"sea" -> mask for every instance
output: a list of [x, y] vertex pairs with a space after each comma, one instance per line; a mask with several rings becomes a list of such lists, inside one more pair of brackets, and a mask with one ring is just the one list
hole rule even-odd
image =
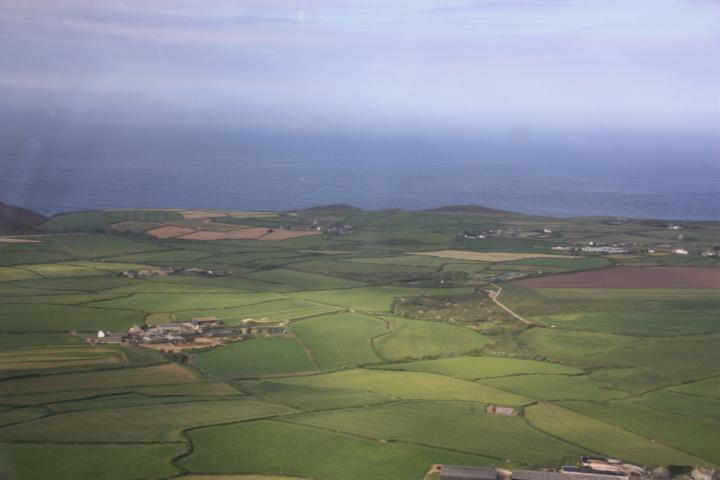
[[29, 208], [51, 216], [60, 212], [106, 208], [195, 208], [252, 210], [289, 210], [327, 204], [347, 204], [366, 209], [425, 209], [447, 205], [474, 204], [510, 211], [558, 217], [591, 216], [667, 219], [720, 220], [720, 139], [715, 134], [692, 132], [655, 132], [504, 130], [463, 136], [395, 133], [234, 131], [230, 129], [166, 128], [76, 128], [53, 133], [24, 132], [2, 137], [0, 148], [0, 201]]

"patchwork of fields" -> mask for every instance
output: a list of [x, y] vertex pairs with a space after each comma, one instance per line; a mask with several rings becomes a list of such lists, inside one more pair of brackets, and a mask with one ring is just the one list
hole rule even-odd
[[[322, 480], [421, 480], [433, 463], [538, 467], [573, 464], [581, 454], [613, 456], [646, 465], [720, 465], [720, 260], [697, 256], [685, 259], [639, 254], [624, 258], [554, 254], [550, 247], [563, 241], [585, 241], [582, 231], [609, 242], [625, 238], [667, 240], [664, 230], [629, 224], [624, 231], [593, 219], [552, 220], [552, 238], [457, 239], [457, 232], [493, 229], [502, 225], [542, 227], [546, 220], [501, 213], [365, 212], [354, 209], [279, 213], [231, 211], [147, 210], [86, 212], [57, 215], [42, 225], [42, 235], [29, 241], [0, 241], [0, 478], [109, 479], [265, 480], [299, 478]], [[123, 333], [135, 325], [184, 322], [200, 318], [216, 318], [224, 329], [248, 329], [230, 341], [218, 340], [188, 348], [94, 343], [98, 330]], [[314, 221], [353, 225], [352, 234], [298, 235]], [[700, 223], [693, 232], [698, 249], [709, 246], [717, 225]], [[503, 280], [499, 302], [529, 323], [522, 322], [487, 297]], [[488, 405], [514, 407], [515, 417], [485, 413]]]

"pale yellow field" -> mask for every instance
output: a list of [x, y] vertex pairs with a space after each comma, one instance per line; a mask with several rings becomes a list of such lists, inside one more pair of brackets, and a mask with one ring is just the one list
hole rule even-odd
[[562, 255], [540, 254], [515, 253], [497, 252], [480, 252], [457, 250], [440, 250], [442, 251], [424, 252], [415, 252], [412, 254], [459, 260], [465, 260], [487, 262], [502, 262], [526, 259], [529, 258], [578, 258], [576, 257]]
[[18, 237], [0, 237], [0, 243], [42, 243], [42, 241], [38, 240], [34, 240], [26, 238]]

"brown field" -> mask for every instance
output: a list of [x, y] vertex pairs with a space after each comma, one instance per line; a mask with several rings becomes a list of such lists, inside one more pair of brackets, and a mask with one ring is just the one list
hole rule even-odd
[[526, 259], [529, 258], [578, 258], [575, 257], [563, 255], [516, 253], [494, 252], [481, 252], [458, 250], [441, 250], [443, 251], [421, 252], [415, 252], [414, 255], [420, 255], [459, 260], [464, 260], [488, 262], [502, 262]]
[[165, 225], [161, 223], [148, 222], [132, 221], [123, 221], [111, 225], [111, 228], [118, 231], [131, 231], [135, 232], [140, 231], [147, 231], [153, 229], [161, 228]]
[[288, 230], [274, 230], [274, 231], [263, 236], [260, 240], [282, 240], [287, 239], [298, 238], [306, 236], [317, 235], [322, 232], [308, 230], [304, 231]]
[[189, 234], [195, 231], [195, 230], [191, 228], [171, 226], [164, 226], [147, 231], [146, 233], [156, 238], [162, 239], [175, 238], [180, 236]]
[[688, 267], [675, 267], [657, 266], [655, 267], [621, 267], [565, 274], [521, 280], [513, 282], [517, 285], [529, 288], [622, 288], [651, 289], [674, 288], [720, 289], [720, 269], [716, 268]]
[[205, 230], [201, 231], [197, 231], [182, 236], [181, 238], [185, 240], [205, 240], [203, 241], [214, 240], [241, 239], [257, 239], [268, 232], [268, 228], [260, 227], [262, 228], [242, 228], [237, 230], [227, 231], [209, 231]]

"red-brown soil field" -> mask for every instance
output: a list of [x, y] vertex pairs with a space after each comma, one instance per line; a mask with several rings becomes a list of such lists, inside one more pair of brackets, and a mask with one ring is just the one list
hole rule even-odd
[[674, 267], [658, 266], [656, 267], [623, 267], [611, 268], [520, 280], [514, 283], [520, 286], [530, 288], [626, 288], [650, 289], [657, 288], [683, 288], [720, 289], [720, 268], [684, 267]]

